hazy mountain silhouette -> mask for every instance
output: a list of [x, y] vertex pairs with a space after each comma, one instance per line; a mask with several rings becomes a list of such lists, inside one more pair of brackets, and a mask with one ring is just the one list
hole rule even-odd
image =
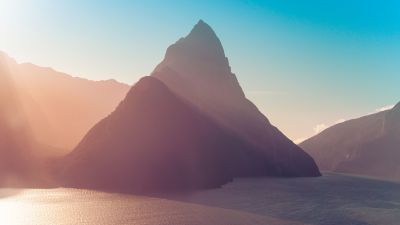
[[144, 77], [132, 88], [114, 112], [94, 126], [73, 152], [66, 157], [62, 164], [66, 165], [60, 176], [67, 186], [99, 189], [128, 192], [140, 192], [206, 188], [217, 187], [231, 180], [236, 176], [274, 175], [277, 171], [270, 167], [271, 163], [265, 156], [257, 151], [255, 146], [237, 137], [229, 131], [219, 126], [213, 121], [170, 91], [164, 83], [153, 77]]
[[300, 146], [312, 155], [321, 169], [326, 170], [366, 175], [400, 180], [400, 102], [393, 109], [351, 120], [335, 125], [325, 130], [319, 134], [301, 143]]
[[299, 147], [291, 141], [275, 127], [271, 125], [267, 118], [260, 112], [254, 104], [245, 97], [236, 77], [232, 72], [220, 41], [209, 25], [200, 20], [194, 27], [187, 37], [182, 38], [168, 48], [164, 60], [157, 66], [152, 75], [164, 81], [170, 89], [205, 113], [223, 126], [233, 131], [242, 138], [257, 146], [269, 158], [278, 176], [318, 176], [319, 172], [314, 160]]
[[173, 190], [217, 187], [239, 176], [316, 176], [321, 175], [312, 158], [295, 145], [273, 126], [268, 121], [245, 96], [235, 76], [231, 72], [220, 42], [209, 26], [200, 21], [186, 38], [180, 40], [168, 49], [165, 59], [156, 69], [152, 76], [143, 78], [133, 87], [114, 112], [91, 129], [74, 151], [65, 158], [61, 164], [65, 165], [60, 176], [67, 186], [134, 192], [158, 190]]
[[92, 81], [80, 78], [73, 77], [69, 75], [46, 68], [27, 63], [18, 64], [15, 60], [8, 58], [10, 75], [13, 76], [17, 90], [20, 96], [22, 106], [25, 111], [27, 119], [32, 129], [35, 139], [44, 145], [55, 147], [59, 149], [57, 154], [70, 152], [77, 145], [91, 127], [106, 116], [113, 111], [129, 90], [129, 86], [112, 80], [104, 81]]
[[18, 184], [21, 178], [27, 178], [31, 164], [30, 160], [32, 156], [30, 152], [33, 142], [29, 133], [29, 128], [26, 122], [23, 111], [19, 103], [18, 95], [9, 72], [9, 61], [6, 55], [0, 53], [0, 186], [8, 185], [13, 186]]

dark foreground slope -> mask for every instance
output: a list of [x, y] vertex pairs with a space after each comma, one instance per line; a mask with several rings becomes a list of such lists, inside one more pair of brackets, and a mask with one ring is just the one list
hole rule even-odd
[[325, 130], [319, 134], [303, 142], [300, 146], [313, 156], [321, 169], [335, 171], [373, 176], [392, 179], [400, 180], [400, 102], [393, 109], [341, 123]]
[[141, 192], [165, 190], [193, 189], [217, 187], [230, 181], [236, 176], [251, 176], [274, 175], [278, 172], [269, 159], [252, 145], [237, 137], [229, 131], [222, 128], [189, 104], [183, 101], [167, 88], [165, 84], [156, 78], [150, 77], [144, 77], [133, 87], [114, 112], [91, 129], [87, 135], [72, 153], [61, 163], [66, 165], [59, 176], [66, 186], [126, 192]]
[[236, 77], [232, 72], [220, 41], [210, 26], [200, 20], [187, 37], [182, 38], [168, 48], [164, 59], [156, 68], [152, 75], [163, 81], [173, 91], [179, 96], [187, 100], [222, 126], [234, 132], [241, 138], [257, 146], [272, 163], [274, 175], [279, 176], [316, 176], [321, 175], [313, 159], [299, 147], [290, 140], [268, 121], [266, 117], [259, 111], [255, 105], [246, 98]]

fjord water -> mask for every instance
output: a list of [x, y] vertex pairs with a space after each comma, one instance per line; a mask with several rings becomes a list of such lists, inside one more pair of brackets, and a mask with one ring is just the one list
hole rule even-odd
[[38, 225], [50, 224], [55, 225], [83, 224], [87, 225], [124, 224], [231, 224], [269, 224], [273, 225], [300, 224], [337, 225], [341, 224], [364, 225], [397, 225], [400, 220], [400, 183], [338, 174], [328, 173], [321, 177], [313, 178], [241, 178], [218, 189], [212, 189], [193, 192], [145, 196], [114, 194], [86, 190], [68, 189], [4, 189], [0, 190], [0, 224], [15, 225], [33, 224]]

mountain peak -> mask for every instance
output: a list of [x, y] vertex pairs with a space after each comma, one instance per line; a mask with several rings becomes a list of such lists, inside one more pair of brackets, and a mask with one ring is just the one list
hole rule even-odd
[[396, 104], [391, 110], [387, 111], [385, 123], [386, 130], [390, 132], [397, 131], [395, 130], [400, 131], [400, 102]]
[[213, 54], [217, 57], [224, 58], [225, 58], [224, 50], [223, 49], [222, 44], [214, 31], [211, 27], [211, 26], [206, 23], [202, 20], [198, 20], [200, 21], [194, 26], [190, 32], [184, 39], [186, 43], [193, 46], [198, 48], [199, 49], [203, 49], [207, 50], [208, 53]]
[[132, 89], [141, 90], [145, 91], [146, 90], [156, 88], [161, 88], [159, 87], [165, 88], [165, 85], [158, 79], [154, 77], [149, 76], [145, 76], [140, 79]]
[[9, 56], [7, 53], [0, 50], [0, 61], [3, 61], [3, 63], [15, 64], [17, 63], [15, 59]]
[[0, 50], [0, 58], [4, 58], [2, 57], [6, 58], [4, 57], [9, 57], [6, 53]]
[[394, 106], [390, 112], [391, 118], [392, 116], [392, 121], [391, 121], [392, 123], [397, 124], [397, 127], [398, 125], [400, 130], [400, 103], [400, 102], [398, 103]]
[[229, 66], [221, 43], [213, 29], [206, 23], [202, 20], [198, 20], [200, 21], [195, 25], [187, 36], [178, 40], [175, 44], [171, 45], [167, 50], [164, 60], [162, 64], [167, 65], [172, 68], [175, 69], [183, 64], [189, 65], [201, 61], [206, 62], [210, 64], [214, 64], [227, 67]]
[[158, 79], [154, 77], [148, 76], [144, 76], [146, 77], [141, 78], [130, 90], [127, 95], [126, 99], [129, 99], [134, 96], [138, 96], [142, 97], [145, 96], [149, 97], [152, 96], [156, 98], [165, 94], [168, 90], [167, 86], [161, 81]]
[[400, 102], [399, 102], [394, 106], [393, 111], [400, 111]]
[[[164, 82], [170, 88], [176, 85], [180, 86], [183, 81], [189, 84], [194, 84], [189, 94], [203, 96], [204, 89], [209, 91], [208, 95], [213, 96], [210, 98], [215, 98], [215, 95], [220, 96], [224, 96], [230, 99], [237, 96], [244, 97], [244, 94], [235, 76], [231, 71], [228, 59], [225, 55], [223, 47], [221, 42], [211, 27], [200, 19], [187, 36], [178, 40], [176, 43], [168, 47], [163, 61], [157, 66], [152, 74]], [[171, 70], [174, 75], [165, 77], [165, 74], [170, 74]]]
[[213, 39], [215, 40], [218, 39], [218, 38], [211, 26], [206, 23], [202, 20], [199, 20], [197, 24], [193, 27], [187, 38], [193, 37], [202, 38], [207, 38], [208, 40]]

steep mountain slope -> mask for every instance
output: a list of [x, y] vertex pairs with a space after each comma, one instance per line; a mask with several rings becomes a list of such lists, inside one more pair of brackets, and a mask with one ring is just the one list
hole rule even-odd
[[128, 85], [122, 84], [113, 80], [103, 81], [92, 81], [84, 79], [72, 77], [66, 74], [55, 71], [49, 68], [45, 68], [26, 63], [19, 64], [8, 57], [10, 73], [13, 77], [21, 99], [21, 103], [26, 113], [27, 119], [32, 129], [35, 139], [42, 144], [55, 147], [59, 149], [58, 154], [64, 154], [72, 150], [79, 142], [91, 127], [114, 110], [117, 105], [125, 96], [129, 89]]
[[31, 155], [30, 154], [30, 150], [32, 142], [23, 112], [19, 104], [18, 96], [13, 82], [9, 72], [9, 62], [5, 55], [0, 53], [0, 186], [9, 185], [15, 185], [18, 179], [27, 175], [29, 171]]
[[392, 109], [341, 123], [325, 130], [319, 134], [303, 142], [300, 146], [312, 155], [321, 169], [326, 170], [366, 175], [392, 179], [400, 180], [400, 102]]
[[319, 170], [311, 157], [291, 141], [275, 127], [271, 125], [267, 118], [259, 111], [255, 105], [246, 98], [235, 76], [232, 72], [220, 41], [210, 26], [200, 20], [191, 31], [188, 36], [179, 40], [168, 48], [164, 60], [157, 66], [152, 75], [165, 82], [170, 89], [205, 113], [223, 126], [233, 131], [243, 139], [257, 146], [272, 162], [277, 176], [319, 176]]
[[238, 138], [229, 131], [218, 126], [214, 121], [198, 112], [195, 108], [178, 97], [156, 78], [152, 77], [144, 77], [133, 87], [114, 112], [92, 128], [75, 150], [64, 159], [62, 164], [66, 165], [59, 176], [66, 186], [78, 187], [127, 192], [140, 192], [206, 188], [217, 187], [239, 176], [273, 175], [277, 172], [271, 166], [271, 162], [252, 145]]

